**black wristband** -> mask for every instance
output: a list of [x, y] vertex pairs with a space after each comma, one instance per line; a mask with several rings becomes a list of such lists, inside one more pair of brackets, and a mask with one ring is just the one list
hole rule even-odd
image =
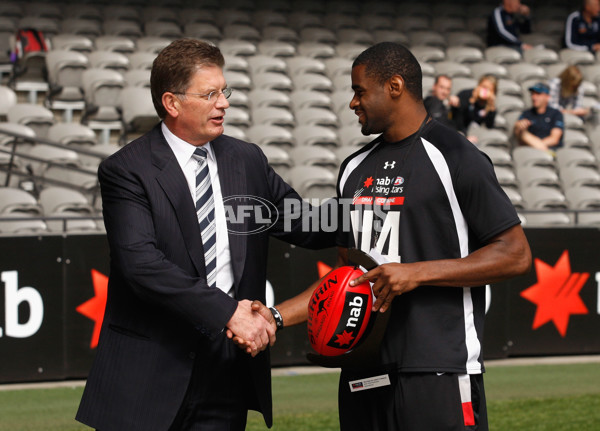
[[274, 307], [269, 307], [270, 310], [274, 318], [276, 325], [276, 330], [278, 331], [282, 329], [283, 329], [284, 325], [283, 323], [283, 319], [279, 311]]

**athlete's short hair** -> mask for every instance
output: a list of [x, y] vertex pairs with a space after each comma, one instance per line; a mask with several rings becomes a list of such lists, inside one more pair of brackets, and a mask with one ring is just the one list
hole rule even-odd
[[378, 83], [382, 85], [394, 75], [398, 75], [403, 78], [406, 88], [415, 100], [422, 100], [422, 73], [420, 65], [418, 61], [408, 48], [400, 44], [391, 42], [382, 42], [372, 46], [361, 53], [354, 61], [352, 67], [362, 65], [366, 66], [365, 71], [366, 75], [375, 79]]

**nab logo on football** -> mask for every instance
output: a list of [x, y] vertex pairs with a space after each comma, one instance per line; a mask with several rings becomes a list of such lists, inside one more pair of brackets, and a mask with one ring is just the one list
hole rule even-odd
[[309, 304], [308, 333], [311, 344], [318, 353], [327, 356], [334, 356], [342, 354], [350, 350], [356, 346], [362, 337], [369, 322], [373, 300], [370, 284], [366, 282], [356, 286], [350, 286], [348, 282], [364, 274], [361, 270], [348, 266], [344, 266], [332, 271], [318, 288], [314, 291]]

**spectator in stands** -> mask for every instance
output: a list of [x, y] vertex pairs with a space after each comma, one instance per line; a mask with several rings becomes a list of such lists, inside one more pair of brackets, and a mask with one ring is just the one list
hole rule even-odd
[[[496, 107], [495, 103], [497, 90], [497, 79], [491, 75], [485, 75], [480, 78], [477, 86], [473, 89], [465, 89], [458, 93], [459, 104], [454, 113], [454, 119], [457, 130], [467, 135], [468, 127], [473, 123], [484, 126], [488, 128], [493, 128], [496, 114]], [[476, 143], [476, 136], [466, 136], [470, 141]]]
[[600, 0], [584, 0], [581, 11], [575, 11], [568, 16], [565, 26], [565, 46], [570, 49], [585, 51], [588, 50], [593, 53], [600, 50]]
[[560, 75], [549, 82], [550, 96], [549, 106], [562, 112], [579, 116], [583, 118], [589, 114], [590, 110], [582, 105], [583, 97], [583, 86], [581, 86], [583, 79], [583, 75], [577, 66], [572, 65], [565, 68]]
[[540, 82], [529, 88], [532, 102], [532, 108], [524, 111], [519, 118], [514, 127], [514, 133], [520, 145], [528, 145], [541, 150], [553, 150], [562, 146], [562, 139], [564, 127], [563, 114], [556, 109], [549, 107], [550, 94], [549, 87], [545, 84]]
[[437, 75], [432, 90], [432, 94], [428, 96], [424, 99], [424, 104], [426, 109], [433, 118], [446, 125], [454, 128], [454, 123], [452, 120], [452, 116], [453, 108], [458, 107], [459, 101], [455, 95], [451, 95], [452, 81], [448, 75]]
[[524, 43], [520, 40], [520, 34], [526, 34], [531, 32], [530, 10], [528, 6], [521, 4], [520, 0], [503, 0], [502, 5], [495, 8], [488, 21], [488, 34], [487, 38], [488, 46], [493, 46], [502, 45], [514, 48], [520, 51], [532, 48], [531, 45]]

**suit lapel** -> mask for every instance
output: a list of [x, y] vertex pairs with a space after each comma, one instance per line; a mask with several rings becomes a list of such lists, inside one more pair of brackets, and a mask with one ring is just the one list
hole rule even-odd
[[237, 290], [244, 268], [247, 243], [247, 235], [236, 233], [236, 232], [246, 232], [247, 221], [244, 217], [244, 227], [237, 224], [233, 225], [235, 215], [238, 214], [237, 209], [237, 200], [231, 198], [235, 196], [244, 196], [247, 190], [246, 185], [247, 178], [243, 162], [230, 151], [232, 147], [228, 146], [226, 137], [221, 136], [216, 139], [211, 144], [215, 154], [218, 168], [219, 179], [227, 217], [228, 235], [233, 273], [234, 277], [234, 285]]
[[185, 245], [198, 274], [205, 274], [204, 259], [204, 254], [199, 227], [194, 206], [185, 177], [177, 160], [158, 126], [154, 129], [155, 135], [151, 140], [152, 158], [153, 163], [160, 171], [156, 178], [174, 209], [180, 229], [183, 234]]

